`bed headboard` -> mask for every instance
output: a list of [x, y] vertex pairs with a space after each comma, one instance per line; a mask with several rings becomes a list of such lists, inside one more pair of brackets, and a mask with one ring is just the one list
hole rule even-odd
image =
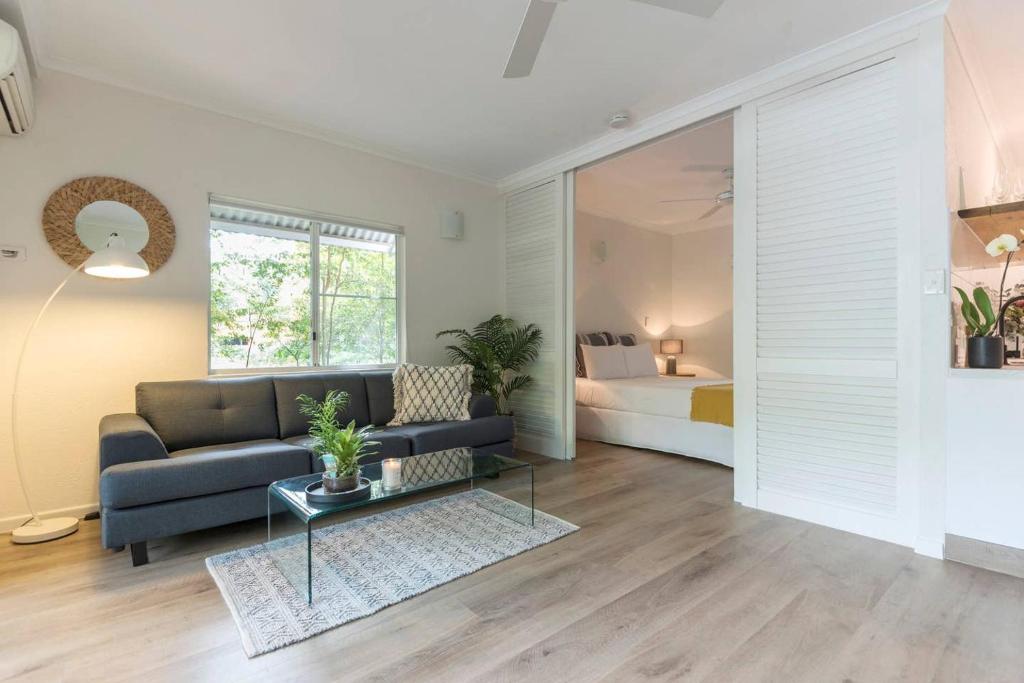
[[620, 344], [624, 346], [637, 346], [637, 336], [634, 332], [621, 335], [616, 335], [609, 332], [597, 332], [595, 333], [576, 333], [576, 377], [583, 377], [587, 376], [581, 348], [582, 345], [597, 346], [608, 346], [616, 344]]

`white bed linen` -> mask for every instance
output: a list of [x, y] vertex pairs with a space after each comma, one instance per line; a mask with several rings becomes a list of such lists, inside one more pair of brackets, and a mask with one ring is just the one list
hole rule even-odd
[[686, 419], [602, 409], [576, 405], [576, 438], [678, 454], [711, 461], [732, 467], [734, 459], [733, 450], [733, 429], [719, 424], [693, 421]]
[[595, 380], [588, 378], [576, 378], [576, 405], [596, 408], [648, 415], [679, 418], [689, 420], [693, 388], [705, 385], [728, 384], [731, 379], [686, 378], [658, 376], [603, 380]]

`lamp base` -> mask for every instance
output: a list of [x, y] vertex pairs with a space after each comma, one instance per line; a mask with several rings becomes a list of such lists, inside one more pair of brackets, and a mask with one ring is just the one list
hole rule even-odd
[[673, 356], [668, 356], [666, 360], [666, 375], [676, 375], [676, 358]]
[[74, 517], [59, 517], [39, 520], [34, 519], [13, 531], [11, 539], [14, 544], [27, 544], [38, 543], [56, 539], [69, 535], [78, 530], [79, 520]]

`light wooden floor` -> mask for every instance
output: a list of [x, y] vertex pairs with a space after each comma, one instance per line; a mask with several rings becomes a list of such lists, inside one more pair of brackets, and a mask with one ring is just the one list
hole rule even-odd
[[903, 548], [739, 507], [731, 501], [731, 469], [678, 457], [582, 442], [575, 464], [537, 460], [538, 507], [582, 526], [579, 532], [292, 647], [251, 660], [244, 656], [233, 621], [202, 561], [206, 555], [260, 541], [265, 527], [256, 521], [160, 542], [150, 548], [151, 565], [132, 570], [128, 555], [100, 549], [97, 522], [87, 522], [74, 537], [32, 548], [0, 543], [0, 679], [35, 681], [348, 680], [410, 681], [447, 680], [622, 681], [664, 679], [723, 681], [1024, 681], [1024, 581], [960, 565], [922, 558]]

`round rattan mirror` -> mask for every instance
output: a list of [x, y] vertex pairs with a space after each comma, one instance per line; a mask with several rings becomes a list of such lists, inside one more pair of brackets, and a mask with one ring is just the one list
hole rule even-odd
[[[139, 238], [139, 244], [145, 244], [138, 253], [146, 262], [151, 272], [156, 272], [167, 260], [173, 251], [175, 243], [175, 227], [168, 211], [159, 200], [143, 188], [122, 179], [96, 176], [77, 179], [66, 184], [52, 194], [46, 204], [43, 214], [43, 229], [53, 251], [72, 267], [78, 267], [96, 250], [97, 245], [82, 228], [82, 219], [87, 216], [93, 219], [98, 207], [107, 207], [100, 213], [105, 216], [113, 216], [137, 214], [145, 223], [137, 228], [149, 234]], [[116, 204], [124, 205], [118, 214]], [[81, 237], [86, 235], [86, 243]]]

